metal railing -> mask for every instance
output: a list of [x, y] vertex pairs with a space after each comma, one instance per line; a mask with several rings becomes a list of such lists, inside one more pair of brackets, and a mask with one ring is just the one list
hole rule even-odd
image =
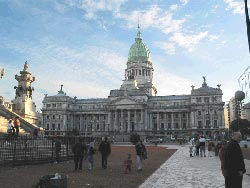
[[[19, 135], [18, 138], [6, 135], [0, 135], [0, 166], [9, 166], [24, 165], [31, 164], [48, 163], [52, 163], [59, 160], [60, 161], [70, 160], [73, 157], [72, 148], [76, 141], [80, 137], [75, 137], [55, 136], [41, 136], [37, 137], [26, 135]], [[85, 142], [89, 142], [87, 141], [91, 138], [81, 137], [80, 138]], [[59, 148], [60, 145], [60, 150]]]

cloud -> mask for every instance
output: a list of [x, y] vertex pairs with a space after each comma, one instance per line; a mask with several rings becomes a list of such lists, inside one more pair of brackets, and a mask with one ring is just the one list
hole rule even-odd
[[169, 40], [174, 43], [176, 43], [181, 47], [182, 47], [186, 49], [190, 52], [192, 52], [195, 46], [196, 45], [202, 40], [206, 37], [208, 36], [208, 31], [204, 31], [206, 32], [202, 32], [191, 35], [186, 35], [186, 36], [182, 33], [174, 33], [173, 36], [171, 36]]
[[[67, 46], [61, 46], [51, 39], [48, 38], [44, 39], [40, 39], [40, 43], [34, 43], [30, 41], [21, 42], [13, 40], [9, 40], [0, 38], [1, 47], [10, 50], [14, 53], [29, 57], [30, 61], [28, 61], [30, 70], [36, 78], [34, 84], [35, 90], [33, 99], [41, 103], [40, 97], [45, 93], [52, 95], [56, 95], [61, 84], [68, 88], [66, 92], [70, 95], [75, 95], [78, 97], [89, 97], [93, 96], [100, 97], [107, 97], [110, 89], [119, 88], [123, 77], [127, 59], [115, 51], [108, 49], [96, 46], [85, 45], [80, 48], [71, 48]], [[21, 68], [16, 66], [16, 70], [11, 73], [13, 75], [18, 73], [23, 67], [23, 64]], [[7, 87], [4, 89], [9, 92], [10, 88]], [[41, 109], [41, 104], [37, 104]], [[6, 67], [7, 71], [8, 67]]]
[[183, 4], [181, 5], [186, 5], [189, 1], [190, 0], [181, 0], [179, 1]]
[[232, 10], [234, 14], [244, 14], [244, 2], [242, 1], [238, 2], [234, 0], [224, 0], [224, 1], [227, 5], [226, 11], [227, 10]]
[[[119, 12], [121, 5], [128, 1], [126, 0], [67, 0], [63, 3], [68, 6], [72, 8], [76, 8], [81, 9], [84, 11], [84, 17], [87, 19], [96, 19], [97, 17], [96, 13], [100, 11]], [[62, 6], [60, 6], [56, 5], [58, 10], [60, 11], [62, 8]]]
[[164, 50], [165, 53], [173, 55], [176, 53], [175, 47], [174, 43], [159, 42], [155, 42], [155, 44], [154, 42], [155, 46], [163, 50]]
[[191, 85], [196, 85], [187, 79], [173, 74], [168, 71], [169, 70], [162, 69], [155, 67], [157, 70], [157, 74], [154, 75], [154, 78], [153, 82], [155, 85], [158, 91], [158, 94], [156, 94], [160, 96], [169, 95], [174, 95], [172, 94], [178, 95], [185, 94], [189, 95], [191, 90]]

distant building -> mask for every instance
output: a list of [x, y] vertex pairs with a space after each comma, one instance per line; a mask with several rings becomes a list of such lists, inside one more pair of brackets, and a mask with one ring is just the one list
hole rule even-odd
[[202, 86], [196, 89], [192, 85], [191, 93], [187, 95], [156, 96], [157, 90], [153, 83], [153, 74], [154, 70], [149, 50], [142, 40], [140, 31], [138, 30], [135, 40], [129, 51], [127, 65], [125, 72], [125, 76], [120, 88], [115, 90], [111, 90], [108, 98], [78, 99], [66, 95], [61, 86], [61, 88], [57, 95], [50, 96], [45, 95], [43, 102], [42, 115], [43, 113], [43, 127], [48, 130], [59, 131], [77, 131], [84, 135], [93, 135], [95, 136], [108, 135], [116, 137], [116, 140], [127, 140], [130, 133], [139, 133], [142, 137], [149, 136], [171, 136], [180, 137], [189, 136], [193, 134], [201, 134], [209, 136], [219, 135], [221, 130], [225, 129], [224, 118], [224, 113], [222, 97], [223, 94], [219, 84], [216, 88], [208, 86], [204, 76]]
[[250, 121], [250, 65], [243, 73], [239, 78], [238, 81], [240, 88], [240, 90], [244, 92], [245, 94], [245, 98], [240, 105], [240, 109], [241, 119], [246, 119]]

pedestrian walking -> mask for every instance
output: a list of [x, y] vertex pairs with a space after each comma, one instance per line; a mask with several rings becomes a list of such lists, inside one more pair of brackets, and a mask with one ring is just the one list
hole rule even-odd
[[213, 145], [213, 143], [212, 142], [208, 142], [208, 147], [207, 145], [208, 153], [208, 157], [212, 157]]
[[94, 157], [95, 151], [94, 147], [95, 149], [94, 144], [94, 140], [93, 140], [89, 143], [88, 148], [88, 152], [87, 153], [88, 157], [87, 155], [88, 166], [88, 170], [92, 170], [94, 165]]
[[8, 137], [7, 135], [7, 140], [10, 142], [12, 135], [13, 122], [12, 119], [10, 119], [7, 126], [7, 133]]
[[143, 159], [146, 159], [147, 158], [147, 154], [146, 149], [141, 140], [139, 140], [135, 147], [136, 148], [137, 162], [137, 169], [138, 171], [142, 171], [142, 163]]
[[61, 142], [58, 137], [56, 137], [55, 142], [55, 149], [56, 159], [56, 163], [60, 162], [60, 158], [61, 146]]
[[14, 122], [15, 134], [16, 138], [17, 138], [19, 134], [20, 120], [18, 116], [16, 116], [14, 120]]
[[206, 140], [204, 136], [202, 135], [199, 140], [200, 144], [200, 156], [202, 157], [206, 157], [206, 156], [205, 149], [206, 151], [205, 144]]
[[109, 142], [108, 143], [108, 139], [106, 136], [102, 142], [101, 142], [99, 146], [99, 150], [102, 156], [102, 168], [105, 169], [107, 168], [107, 159], [111, 152], [111, 146]]
[[79, 139], [76, 139], [76, 142], [74, 146], [73, 145], [73, 149], [72, 151], [74, 155], [74, 161], [75, 167], [75, 171], [78, 170], [82, 170], [82, 160], [83, 162], [84, 153], [86, 149], [86, 147], [84, 143], [81, 143], [83, 142]]
[[228, 142], [224, 141], [220, 144], [220, 146], [218, 154], [219, 157], [221, 162], [221, 171], [223, 176], [225, 177], [225, 152], [227, 147], [227, 143]]
[[195, 155], [198, 156], [199, 156], [200, 148], [200, 144], [199, 139], [196, 138], [195, 143]]
[[232, 139], [230, 141], [227, 146], [227, 148], [225, 151], [225, 182], [226, 188], [242, 188], [242, 185], [243, 175], [246, 171], [244, 161], [243, 156], [239, 143], [242, 138], [242, 136], [240, 132], [234, 132], [233, 135]]

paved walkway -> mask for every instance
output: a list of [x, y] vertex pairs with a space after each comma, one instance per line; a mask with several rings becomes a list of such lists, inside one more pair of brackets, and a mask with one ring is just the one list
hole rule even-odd
[[[171, 157], [142, 184], [139, 188], [225, 188], [224, 182], [224, 178], [221, 173], [220, 166], [220, 162], [219, 158], [215, 156], [203, 158], [199, 157], [189, 157], [189, 150], [188, 145], [183, 146], [167, 145], [166, 147], [170, 148], [179, 149]], [[250, 188], [250, 176], [244, 174], [243, 181], [243, 188]], [[250, 161], [246, 159], [247, 174], [250, 174]]]

